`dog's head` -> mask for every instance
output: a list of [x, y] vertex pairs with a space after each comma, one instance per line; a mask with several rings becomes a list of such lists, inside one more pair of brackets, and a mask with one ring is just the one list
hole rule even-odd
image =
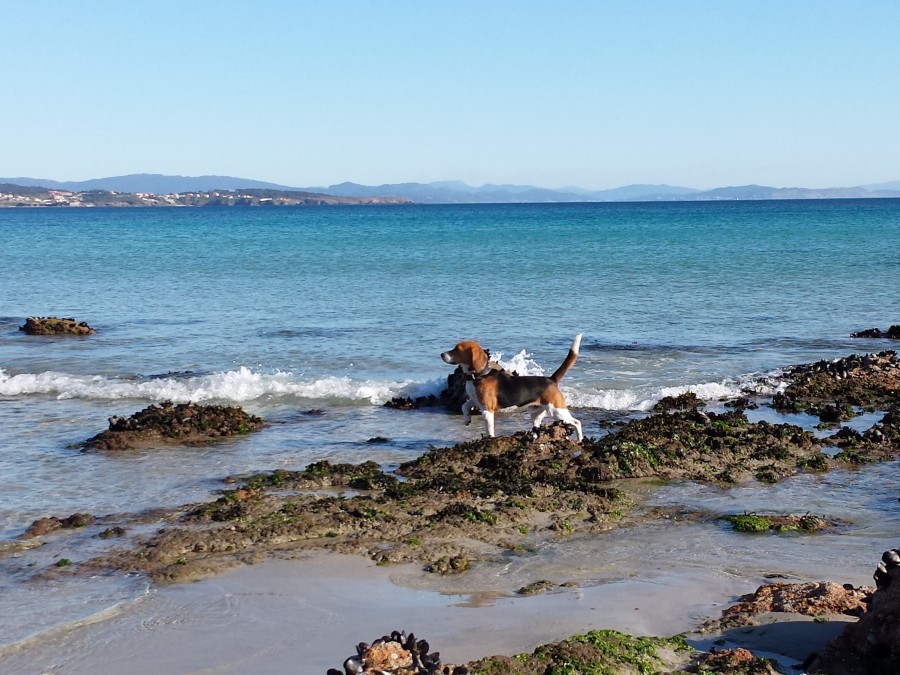
[[487, 368], [489, 359], [487, 352], [476, 342], [472, 341], [461, 341], [452, 350], [442, 353], [441, 357], [446, 363], [460, 365], [465, 373], [472, 372], [479, 373]]

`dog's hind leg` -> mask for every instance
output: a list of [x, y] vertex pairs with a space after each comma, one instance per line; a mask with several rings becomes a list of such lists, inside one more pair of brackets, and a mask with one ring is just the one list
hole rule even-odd
[[583, 432], [581, 422], [574, 417], [566, 408], [558, 408], [554, 410], [554, 417], [559, 420], [567, 424], [574, 426], [576, 430], [577, 439], [580, 443], [583, 439]]
[[539, 406], [532, 414], [532, 422], [533, 430], [536, 431], [541, 425], [544, 419], [548, 413], [548, 406]]

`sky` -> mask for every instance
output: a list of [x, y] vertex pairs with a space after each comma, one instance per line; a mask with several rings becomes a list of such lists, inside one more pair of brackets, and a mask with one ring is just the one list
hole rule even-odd
[[297, 187], [325, 186], [346, 181], [367, 184], [460, 180], [475, 186], [487, 183], [607, 189], [639, 182], [702, 188], [753, 183], [781, 187], [839, 187], [900, 180], [900, 8], [898, 0], [582, 0], [379, 0], [178, 0], [28, 0], [0, 0], [4, 24], [0, 44], [0, 176], [76, 180], [140, 173], [237, 176]]

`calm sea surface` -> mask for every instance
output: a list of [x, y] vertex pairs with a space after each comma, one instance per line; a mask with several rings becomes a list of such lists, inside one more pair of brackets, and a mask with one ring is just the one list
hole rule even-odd
[[[553, 372], [576, 333], [584, 333], [583, 351], [562, 387], [590, 437], [605, 415], [646, 411], [663, 395], [691, 390], [714, 403], [734, 395], [785, 365], [890, 348], [891, 342], [850, 339], [851, 331], [900, 323], [900, 200], [838, 200], [826, 201], [543, 205], [328, 207], [221, 209], [0, 209], [0, 544], [17, 536], [38, 516], [132, 512], [208, 499], [228, 473], [300, 467], [321, 458], [356, 462], [371, 458], [390, 466], [435, 446], [477, 437], [482, 430], [440, 410], [392, 411], [381, 406], [393, 396], [437, 393], [450, 370], [438, 355], [461, 339], [477, 339], [506, 365], [528, 373]], [[71, 446], [105, 429], [110, 415], [128, 415], [162, 400], [236, 404], [273, 422], [264, 432], [213, 448], [157, 450], [119, 455], [81, 454]], [[0, 646], [73, 619], [63, 607], [76, 591], [56, 588], [60, 601], [19, 588], [15, 561], [0, 565]], [[816, 511], [842, 511], [848, 499], [870, 504], [870, 490], [883, 490], [890, 472], [876, 471], [849, 479], [831, 503], [809, 482], [776, 489], [800, 491]], [[30, 316], [73, 316], [98, 330], [88, 338], [29, 338], [17, 329]], [[92, 611], [137, 593], [127, 587], [79, 590], [95, 600]], [[865, 527], [897, 527], [896, 514], [873, 501]], [[525, 428], [525, 418], [513, 414], [499, 421], [499, 433]], [[39, 564], [49, 564], [63, 553], [51, 546]], [[374, 435], [392, 439], [376, 446], [365, 442]], [[699, 488], [683, 499], [708, 499]], [[7, 608], [16, 611], [16, 623], [3, 618]], [[878, 534], [869, 548], [883, 551]]]

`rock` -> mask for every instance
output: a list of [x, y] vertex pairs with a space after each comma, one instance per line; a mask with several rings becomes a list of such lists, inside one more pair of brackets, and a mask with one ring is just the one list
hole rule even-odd
[[691, 392], [687, 392], [676, 396], [667, 396], [660, 399], [655, 405], [654, 412], [682, 411], [697, 410], [703, 406], [703, 401], [695, 394]]
[[64, 518], [59, 518], [54, 516], [41, 518], [33, 522], [31, 526], [23, 533], [22, 538], [32, 538], [44, 535], [59, 529], [74, 529], [88, 526], [94, 522], [94, 516], [88, 514], [76, 513]]
[[768, 612], [781, 612], [794, 613], [810, 616], [820, 616], [830, 614], [846, 614], [856, 616], [865, 613], [867, 600], [874, 589], [870, 587], [849, 587], [826, 581], [795, 584], [781, 583], [772, 583], [761, 586], [753, 593], [741, 597], [736, 604], [725, 610], [721, 619], [705, 622], [702, 629], [708, 631], [739, 626], [754, 625], [756, 615]]
[[887, 331], [882, 331], [877, 328], [868, 329], [852, 333], [850, 337], [855, 338], [884, 339], [900, 339], [900, 325], [891, 325]]
[[884, 337], [884, 333], [880, 329], [876, 328], [871, 328], [856, 332], [850, 334], [850, 338], [861, 338], [878, 339]]
[[79, 322], [72, 318], [40, 317], [28, 317], [25, 324], [18, 329], [30, 335], [86, 335], [95, 334], [96, 331], [90, 327], [87, 323]]
[[828, 404], [844, 411], [853, 406], [871, 409], [893, 404], [900, 400], [900, 362], [895, 351], [888, 350], [875, 354], [853, 355], [832, 361], [823, 360], [815, 363], [793, 366], [785, 371], [785, 378], [789, 383], [784, 392], [773, 397], [772, 405], [775, 409], [787, 412], [807, 412], [818, 415]]
[[815, 657], [808, 669], [809, 673], [827, 673], [831, 675], [867, 675], [871, 673], [900, 673], [900, 553], [896, 548], [885, 552], [875, 574], [877, 588], [872, 595], [866, 612], [862, 615], [857, 623], [849, 625], [842, 633], [828, 644], [822, 654]]
[[109, 429], [83, 442], [82, 450], [115, 450], [132, 449], [160, 443], [175, 444], [200, 445], [224, 438], [260, 430], [266, 425], [261, 418], [246, 413], [239, 407], [216, 406], [187, 404], [174, 405], [168, 401], [158, 405], [152, 405], [127, 418], [115, 416], [109, 419]]
[[356, 647], [356, 653], [345, 659], [341, 670], [333, 668], [327, 671], [327, 675], [470, 675], [470, 671], [467, 667], [441, 663], [439, 652], [430, 652], [429, 642], [422, 640], [417, 640], [414, 634], [394, 630], [390, 635], [386, 635], [376, 640], [370, 645], [362, 641]]
[[724, 675], [776, 675], [780, 672], [775, 668], [771, 660], [754, 656], [750, 651], [742, 648], [719, 650], [714, 649], [700, 657], [697, 663], [698, 671], [705, 674], [720, 673]]

